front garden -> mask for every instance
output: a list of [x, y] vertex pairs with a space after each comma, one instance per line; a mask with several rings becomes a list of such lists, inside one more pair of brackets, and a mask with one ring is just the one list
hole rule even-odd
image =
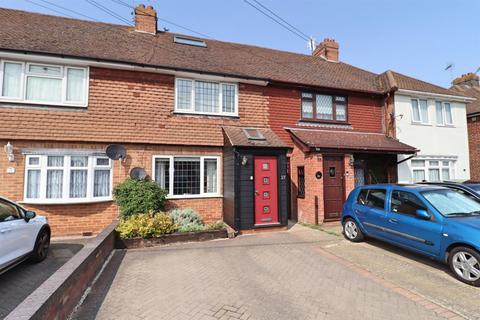
[[167, 192], [156, 183], [150, 180], [128, 179], [113, 189], [115, 200], [120, 209], [120, 221], [116, 229], [118, 233], [123, 246], [128, 248], [137, 247], [150, 246], [158, 244], [185, 241], [205, 240], [217, 238], [222, 238], [227, 236], [226, 227], [222, 221], [206, 224], [198, 213], [191, 209], [175, 209], [167, 211], [165, 209]]

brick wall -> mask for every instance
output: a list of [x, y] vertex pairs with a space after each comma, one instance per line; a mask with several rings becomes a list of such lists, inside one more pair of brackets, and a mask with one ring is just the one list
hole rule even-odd
[[[43, 205], [25, 204], [24, 206], [35, 211], [39, 214], [47, 216], [52, 227], [53, 236], [80, 235], [85, 232], [98, 233], [118, 216], [118, 207], [111, 201], [96, 203], [68, 204], [55, 204]], [[44, 142], [12, 140], [15, 152], [15, 162], [8, 162], [5, 154], [0, 156], [0, 195], [7, 197], [15, 201], [22, 201], [24, 196], [25, 163], [20, 148], [55, 148], [78, 149], [104, 149], [107, 144], [97, 143], [72, 143]], [[113, 182], [114, 186], [125, 179], [133, 167], [144, 167], [148, 174], [152, 175], [152, 156], [157, 155], [205, 155], [222, 156], [222, 149], [218, 147], [198, 147], [132, 144], [125, 144], [127, 151], [127, 159], [121, 164], [117, 161], [113, 161]], [[223, 211], [223, 205], [222, 198], [215, 198], [177, 199], [168, 201], [167, 208], [191, 208], [200, 213], [206, 222], [213, 222], [222, 219]], [[15, 168], [15, 173], [7, 173], [7, 167]], [[0, 141], [0, 146], [6, 145], [7, 141]], [[219, 172], [223, 172], [220, 160]]]
[[[470, 156], [470, 179], [474, 181], [480, 181], [480, 117], [469, 117], [467, 125], [468, 127], [469, 148]], [[475, 118], [475, 121], [472, 120]]]
[[87, 109], [49, 108], [34, 106], [27, 108], [18, 108], [8, 103], [0, 103], [0, 118], [2, 122], [0, 129], [0, 139], [20, 140], [68, 141], [169, 144], [223, 146], [222, 125], [238, 125], [261, 126], [267, 125], [267, 113], [266, 109], [267, 99], [264, 95], [264, 87], [247, 84], [239, 84], [239, 118], [211, 117], [194, 115], [174, 114], [174, 76], [153, 73], [96, 68], [91, 67], [90, 71], [89, 102]]

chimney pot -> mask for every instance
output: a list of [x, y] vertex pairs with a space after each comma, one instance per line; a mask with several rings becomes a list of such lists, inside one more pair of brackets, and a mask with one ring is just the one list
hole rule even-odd
[[339, 62], [339, 44], [332, 38], [325, 38], [315, 49], [312, 54], [314, 56], [321, 56], [328, 60], [328, 61]]
[[468, 74], [463, 74], [462, 76], [457, 78], [453, 80], [453, 85], [464, 85], [472, 87], [480, 87], [480, 78], [477, 74], [473, 73], [466, 73]]
[[155, 9], [150, 5], [146, 8], [144, 4], [140, 4], [134, 9], [135, 17], [135, 31], [153, 34], [156, 34], [157, 30], [157, 13]]

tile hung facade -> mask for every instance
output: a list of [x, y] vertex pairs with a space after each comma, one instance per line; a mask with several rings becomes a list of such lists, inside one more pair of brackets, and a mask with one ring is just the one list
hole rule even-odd
[[[136, 9], [135, 28], [131, 27], [56, 17], [0, 8], [0, 116], [0, 144], [12, 146], [14, 159], [0, 156], [0, 193], [49, 218], [55, 236], [97, 233], [118, 216], [118, 209], [112, 200], [111, 189], [127, 178], [132, 168], [139, 167], [169, 192], [168, 208], [193, 208], [208, 222], [223, 220], [238, 230], [259, 230], [265, 227], [285, 227], [288, 219], [311, 223], [338, 220], [343, 202], [356, 185], [397, 181], [397, 155], [412, 155], [419, 149], [396, 140], [393, 94], [397, 89], [391, 73], [378, 75], [339, 61], [340, 52], [338, 43], [331, 39], [324, 40], [311, 55], [306, 55], [157, 31], [154, 8], [139, 5]], [[122, 161], [108, 160], [104, 149], [111, 144], [122, 144], [128, 156]]]

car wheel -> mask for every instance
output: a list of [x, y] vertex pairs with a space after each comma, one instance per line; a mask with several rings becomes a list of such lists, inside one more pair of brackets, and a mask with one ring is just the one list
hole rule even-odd
[[343, 226], [343, 233], [346, 239], [353, 242], [360, 242], [364, 239], [364, 235], [355, 220], [351, 218], [347, 218], [344, 223]]
[[39, 234], [37, 238], [33, 253], [31, 257], [31, 260], [35, 262], [41, 262], [47, 257], [50, 244], [50, 232], [46, 229], [42, 229]]
[[480, 254], [475, 250], [468, 247], [457, 247], [450, 251], [448, 259], [449, 266], [454, 275], [461, 281], [468, 284], [475, 286], [480, 286]]

